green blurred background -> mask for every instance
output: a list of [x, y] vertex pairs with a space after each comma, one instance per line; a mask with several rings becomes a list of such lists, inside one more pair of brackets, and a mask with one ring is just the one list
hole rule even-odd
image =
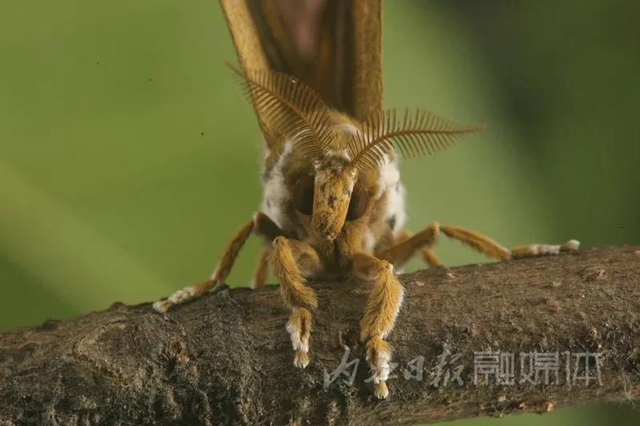
[[[0, 313], [0, 329], [19, 327], [105, 308], [115, 301], [134, 303], [156, 300], [183, 285], [208, 277], [227, 238], [259, 207], [259, 132], [251, 111], [222, 61], [236, 59], [217, 1], [117, 0], [106, 2], [86, 0], [4, 0], [0, 6], [0, 276], [3, 291]], [[386, 1], [384, 12], [385, 106], [423, 107], [461, 121], [488, 123], [488, 130], [437, 156], [403, 163], [403, 174], [408, 190], [409, 228], [416, 231], [432, 220], [479, 229], [508, 246], [531, 242], [560, 242], [577, 237], [585, 247], [640, 242], [638, 79], [640, 75], [640, 4], [635, 1], [542, 1]], [[638, 411], [612, 406], [565, 409], [549, 415], [476, 420], [459, 424], [629, 424], [640, 420]], [[260, 243], [251, 240], [228, 282], [233, 285], [247, 285]], [[457, 244], [444, 240], [437, 251], [448, 265], [487, 261]]]

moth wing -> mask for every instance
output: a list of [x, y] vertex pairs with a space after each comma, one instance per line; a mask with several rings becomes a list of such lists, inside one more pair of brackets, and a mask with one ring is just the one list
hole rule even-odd
[[381, 0], [220, 0], [241, 66], [246, 73], [250, 69], [267, 69], [286, 73], [298, 78], [318, 92], [328, 106], [362, 121], [382, 109], [381, 16]]

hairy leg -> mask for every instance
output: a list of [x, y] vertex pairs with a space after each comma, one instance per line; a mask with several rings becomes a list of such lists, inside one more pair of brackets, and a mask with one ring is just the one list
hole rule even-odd
[[153, 307], [156, 311], [165, 312], [173, 306], [181, 304], [198, 297], [215, 287], [223, 284], [231, 271], [236, 259], [244, 244], [252, 232], [262, 236], [266, 239], [273, 238], [282, 233], [274, 222], [261, 212], [257, 212], [252, 220], [246, 223], [240, 228], [229, 242], [224, 249], [220, 260], [209, 280], [192, 285], [187, 286], [177, 291], [166, 299], [154, 303]]
[[317, 306], [317, 298], [314, 290], [305, 285], [306, 277], [317, 275], [322, 271], [321, 261], [316, 251], [308, 244], [281, 236], [275, 238], [269, 262], [272, 270], [280, 284], [281, 293], [286, 305], [293, 310], [285, 329], [289, 332], [294, 351], [294, 366], [304, 368], [309, 364], [309, 341], [312, 324], [312, 312]]
[[252, 289], [257, 290], [264, 287], [268, 273], [268, 260], [270, 253], [270, 249], [262, 248], [260, 253], [258, 262], [254, 271], [251, 283], [250, 285]]
[[[442, 266], [442, 263], [431, 247], [425, 246], [417, 248], [417, 253], [421, 254], [424, 261], [431, 267], [438, 267]], [[414, 235], [408, 230], [402, 230], [397, 236], [395, 240], [394, 244], [397, 245], [406, 241]], [[393, 265], [398, 268], [402, 267], [403, 263], [399, 265]], [[414, 251], [414, 256], [416, 253]]]
[[537, 244], [530, 244], [516, 247], [516, 248], [509, 250], [490, 238], [479, 232], [458, 227], [452, 226], [442, 226], [441, 231], [449, 237], [457, 240], [473, 248], [490, 257], [500, 260], [548, 255], [556, 255], [562, 252], [572, 252], [578, 250], [580, 243], [576, 240], [570, 240], [561, 245]]
[[385, 398], [389, 395], [386, 383], [390, 371], [391, 347], [384, 339], [392, 330], [404, 296], [404, 290], [393, 271], [393, 266], [387, 261], [363, 254], [354, 255], [352, 268], [353, 274], [358, 278], [374, 282], [373, 288], [368, 298], [363, 317], [360, 324], [360, 336], [366, 347], [366, 359], [373, 373], [374, 391], [375, 396], [379, 398]]
[[[557, 254], [564, 252], [576, 251], [579, 246], [579, 241], [571, 240], [561, 245], [533, 244], [520, 246], [510, 250], [480, 232], [453, 226], [441, 226], [436, 222], [432, 222], [426, 229], [400, 242], [394, 246], [380, 253], [380, 257], [389, 261], [395, 265], [402, 265], [413, 255], [417, 252], [422, 252], [425, 259], [434, 252], [425, 253], [425, 250], [430, 249], [438, 240], [439, 233], [441, 232], [451, 238], [455, 239], [492, 258], [499, 260]], [[439, 259], [426, 260], [431, 264], [439, 265]]]
[[439, 231], [437, 225], [434, 223], [429, 225], [426, 229], [414, 235], [407, 231], [403, 231], [396, 237], [395, 246], [376, 254], [379, 258], [387, 260], [393, 264], [395, 268], [400, 268], [417, 253], [421, 253], [429, 265], [433, 267], [442, 265], [437, 257], [436, 257], [431, 248], [437, 241]]

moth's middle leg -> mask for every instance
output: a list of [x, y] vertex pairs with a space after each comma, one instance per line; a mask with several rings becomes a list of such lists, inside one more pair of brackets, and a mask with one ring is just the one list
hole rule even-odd
[[[400, 246], [414, 236], [410, 231], [404, 230], [398, 233], [394, 240], [394, 246], [390, 249], [381, 253], [378, 257], [385, 258], [389, 257], [396, 269], [401, 268], [413, 255], [420, 254], [425, 262], [432, 268], [441, 267], [442, 263], [434, 251], [431, 246], [437, 242], [437, 232], [435, 233], [429, 228], [426, 229], [426, 235], [420, 236], [403, 246]], [[398, 246], [399, 248], [392, 250]]]
[[252, 289], [257, 290], [263, 288], [265, 285], [267, 276], [269, 271], [268, 265], [268, 261], [270, 254], [270, 248], [263, 247], [260, 252], [259, 258], [254, 271], [250, 286]]
[[448, 237], [459, 241], [484, 254], [489, 257], [499, 260], [503, 260], [530, 257], [534, 257], [548, 255], [556, 255], [562, 252], [573, 252], [578, 250], [580, 242], [576, 240], [570, 240], [561, 245], [543, 244], [528, 244], [509, 249], [480, 232], [455, 226], [441, 226], [440, 230]]
[[309, 339], [312, 326], [312, 312], [317, 306], [317, 297], [313, 289], [305, 285], [306, 277], [318, 275], [322, 269], [322, 265], [319, 255], [313, 247], [306, 243], [280, 236], [273, 240], [273, 247], [270, 257], [270, 265], [273, 273], [279, 281], [281, 293], [285, 302], [292, 312], [286, 328], [290, 335], [295, 354], [294, 359], [294, 366], [304, 368], [309, 364]]
[[487, 236], [479, 232], [455, 226], [440, 226], [438, 222], [432, 222], [426, 229], [412, 236], [407, 238], [401, 234], [398, 239], [401, 241], [394, 246], [377, 254], [381, 258], [385, 259], [397, 266], [402, 265], [418, 251], [422, 251], [424, 257], [430, 263], [427, 257], [431, 253], [430, 249], [438, 240], [439, 233], [441, 232], [450, 238], [455, 239], [492, 258], [499, 260], [557, 254], [564, 252], [576, 251], [579, 246], [578, 240], [570, 240], [561, 245], [537, 244], [531, 244], [516, 247], [510, 250]]

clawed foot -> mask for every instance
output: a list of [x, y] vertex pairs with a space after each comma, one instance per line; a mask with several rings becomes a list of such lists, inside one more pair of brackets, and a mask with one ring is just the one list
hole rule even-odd
[[570, 240], [561, 245], [535, 244], [531, 244], [517, 247], [511, 250], [510, 257], [514, 259], [551, 255], [557, 255], [561, 253], [572, 253], [578, 251], [580, 242], [576, 240]]
[[305, 368], [309, 363], [309, 358], [308, 354], [309, 350], [309, 341], [311, 329], [311, 323], [312, 319], [310, 311], [304, 308], [294, 308], [290, 318], [286, 326], [286, 329], [290, 335], [293, 348], [295, 352], [294, 359], [294, 366], [300, 368]]
[[172, 306], [183, 303], [195, 297], [195, 289], [191, 286], [187, 286], [175, 292], [167, 299], [155, 302], [152, 306], [155, 311], [162, 313], [166, 313]]
[[568, 241], [560, 246], [560, 251], [563, 252], [575, 252], [579, 250], [580, 242], [577, 240], [573, 239]]
[[216, 281], [208, 280], [194, 285], [186, 286], [175, 292], [165, 300], [158, 301], [152, 304], [153, 309], [161, 313], [165, 313], [172, 307], [176, 305], [182, 304], [192, 299], [199, 297], [214, 287], [215, 287], [212, 292], [216, 292], [229, 287], [223, 283], [218, 283], [216, 286]]
[[384, 399], [388, 397], [389, 393], [388, 387], [387, 386], [386, 381], [382, 381], [374, 385], [374, 396], [379, 399]]
[[383, 399], [387, 397], [389, 393], [386, 383], [390, 372], [390, 368], [391, 350], [390, 345], [379, 337], [374, 337], [369, 340], [366, 345], [366, 359], [371, 369], [374, 386], [374, 395], [379, 399]]
[[309, 359], [308, 352], [304, 352], [304, 351], [299, 350], [295, 352], [294, 359], [294, 365], [295, 367], [304, 369], [309, 363]]

